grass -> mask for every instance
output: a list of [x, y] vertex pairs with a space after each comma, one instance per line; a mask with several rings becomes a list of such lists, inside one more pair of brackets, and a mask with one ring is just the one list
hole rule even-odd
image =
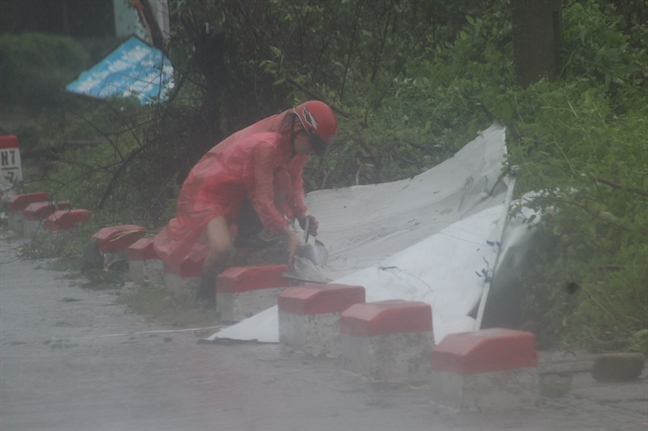
[[123, 293], [117, 298], [117, 303], [128, 306], [133, 312], [145, 316], [154, 322], [179, 328], [200, 327], [215, 326], [217, 319], [217, 313], [213, 310], [206, 310], [199, 307], [192, 301], [178, 299], [167, 289], [161, 286], [154, 285], [146, 287], [141, 287], [127, 293]]

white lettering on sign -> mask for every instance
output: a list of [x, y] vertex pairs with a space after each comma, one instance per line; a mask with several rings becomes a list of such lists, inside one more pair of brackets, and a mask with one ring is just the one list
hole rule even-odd
[[6, 200], [15, 194], [14, 189], [22, 180], [22, 169], [19, 148], [8, 148], [6, 149], [0, 149], [0, 191], [2, 200]]

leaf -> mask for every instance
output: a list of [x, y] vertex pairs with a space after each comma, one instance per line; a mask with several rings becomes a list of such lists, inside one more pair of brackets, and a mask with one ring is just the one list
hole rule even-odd
[[513, 114], [513, 110], [510, 104], [506, 101], [501, 101], [495, 110], [496, 115], [502, 120], [507, 123], [511, 121], [512, 119]]

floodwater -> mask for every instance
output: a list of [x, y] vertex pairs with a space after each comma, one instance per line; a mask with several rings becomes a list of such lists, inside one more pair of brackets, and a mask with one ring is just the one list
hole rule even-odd
[[490, 413], [457, 413], [429, 402], [429, 386], [416, 387], [373, 384], [342, 370], [336, 360], [311, 358], [283, 350], [279, 345], [243, 344], [220, 345], [200, 344], [194, 332], [158, 332], [172, 329], [148, 323], [115, 303], [115, 292], [85, 290], [74, 286], [59, 273], [44, 268], [45, 262], [17, 260], [13, 244], [0, 237], [0, 429], [5, 430], [325, 430], [576, 429], [631, 429], [644, 430], [648, 428], [648, 398], [645, 379], [632, 385], [615, 387], [611, 400], [597, 396], [598, 390], [590, 385], [581, 391], [558, 398], [543, 398], [537, 410]]

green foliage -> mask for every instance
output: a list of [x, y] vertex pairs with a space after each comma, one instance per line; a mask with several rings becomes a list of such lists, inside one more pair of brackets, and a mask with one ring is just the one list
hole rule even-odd
[[31, 259], [47, 259], [58, 258], [53, 264], [53, 268], [57, 270], [81, 270], [84, 259], [84, 248], [89, 241], [92, 235], [98, 230], [96, 225], [90, 221], [79, 225], [74, 231], [60, 231], [56, 232], [39, 230], [35, 236], [19, 248], [19, 253], [22, 258]]
[[[540, 82], [516, 94], [517, 135], [510, 148], [510, 163], [521, 167], [518, 183], [521, 191], [543, 190], [528, 204], [541, 214], [541, 229], [545, 242], [536, 249], [538, 264], [526, 281], [528, 289], [527, 317], [541, 328], [547, 339], [578, 342], [600, 350], [647, 349], [635, 336], [648, 327], [648, 261], [646, 251], [648, 232], [648, 117], [647, 98], [648, 58], [643, 48], [628, 44], [626, 35], [620, 32], [619, 16], [604, 14], [595, 2], [578, 2], [564, 10], [566, 51], [568, 60], [562, 81], [555, 83]], [[575, 291], [571, 297], [566, 290]]]
[[67, 83], [76, 78], [81, 71], [89, 65], [89, 57], [80, 45], [71, 38], [46, 34], [28, 33], [20, 35], [4, 34], [0, 35], [0, 76], [2, 80], [0, 87], [0, 96], [5, 104], [15, 104], [34, 109], [51, 105], [58, 94]]
[[[407, 35], [390, 33], [358, 32], [358, 52], [346, 66], [346, 85], [336, 92], [322, 87], [320, 91], [328, 101], [342, 107], [339, 117], [343, 131], [323, 167], [316, 168], [314, 160], [307, 177], [311, 188], [383, 182], [413, 176], [439, 163], [454, 154], [462, 144], [475, 137], [477, 132], [489, 125], [489, 119], [476, 104], [491, 101], [512, 77], [511, 61], [503, 54], [511, 51], [510, 34], [511, 25], [506, 11], [494, 5], [492, 12], [480, 12], [481, 18], [474, 19], [469, 16], [468, 23], [462, 30], [447, 34], [447, 38], [440, 38], [438, 34], [449, 27], [442, 22], [435, 28], [415, 28]], [[371, 46], [379, 34], [383, 37], [379, 53]], [[426, 10], [417, 9], [418, 17], [434, 15], [438, 11]], [[380, 74], [365, 67], [373, 61], [378, 62]], [[310, 82], [310, 75], [299, 75], [300, 82]], [[396, 24], [385, 17], [385, 29]], [[397, 12], [392, 19], [400, 19], [401, 8]], [[389, 2], [380, 3], [389, 12]], [[295, 103], [305, 99], [302, 95]]]
[[[179, 182], [172, 173], [181, 168], [188, 170], [193, 163], [185, 158], [187, 151], [183, 147], [170, 145], [166, 151], [160, 153], [151, 140], [154, 132], [148, 129], [151, 123], [158, 120], [156, 107], [141, 106], [136, 100], [122, 99], [99, 103], [79, 100], [61, 106], [60, 110], [53, 110], [40, 117], [40, 122], [34, 126], [40, 139], [32, 141], [37, 148], [28, 153], [26, 187], [35, 191], [47, 191], [54, 200], [69, 201], [76, 207], [94, 210], [93, 221], [98, 226], [120, 223], [142, 224], [149, 227], [171, 206], [168, 201], [175, 198]], [[179, 138], [181, 132], [160, 138], [172, 141]], [[187, 129], [181, 118], [168, 121]]]
[[645, 59], [648, 55], [648, 31], [645, 27], [637, 26], [630, 34], [622, 33], [623, 23], [619, 16], [602, 14], [597, 3], [593, 0], [585, 2], [572, 4], [565, 15], [564, 32], [565, 43], [564, 48], [569, 55], [565, 63], [564, 72], [572, 76], [580, 76], [594, 86], [598, 83], [604, 83], [605, 87], [612, 90], [626, 88], [630, 85], [646, 88], [646, 63]]
[[584, 286], [578, 307], [570, 318], [569, 327], [572, 328], [569, 339], [591, 346], [600, 351], [609, 351], [628, 350], [648, 352], [648, 344], [645, 335], [648, 312], [648, 246], [646, 243], [620, 248], [615, 261], [623, 263], [618, 266], [599, 266], [614, 271], [606, 273], [601, 270], [596, 274], [584, 274], [583, 280]]
[[[450, 1], [406, 2], [391, 0], [331, 2], [327, 0], [255, 2], [252, 8], [247, 1], [215, 2], [204, 0], [195, 2], [175, 1], [169, 4], [178, 25], [174, 28], [175, 41], [169, 48], [174, 62], [188, 79], [203, 90], [205, 109], [217, 109], [220, 129], [225, 136], [257, 120], [313, 98], [324, 100], [336, 107], [343, 124], [343, 131], [331, 157], [323, 166], [312, 160], [306, 177], [308, 189], [380, 182], [418, 173], [454, 153], [451, 136], [434, 136], [439, 129], [430, 117], [424, 118], [430, 105], [429, 98], [420, 97], [417, 105], [408, 107], [408, 99], [399, 96], [398, 88], [421, 84], [421, 77], [413, 78], [409, 70], [432, 56], [447, 43], [455, 39], [468, 14], [480, 14], [496, 1]], [[488, 121], [483, 116], [479, 125], [471, 124], [473, 134]], [[429, 84], [431, 92], [440, 84], [438, 80]], [[478, 19], [479, 34], [484, 21]]]

